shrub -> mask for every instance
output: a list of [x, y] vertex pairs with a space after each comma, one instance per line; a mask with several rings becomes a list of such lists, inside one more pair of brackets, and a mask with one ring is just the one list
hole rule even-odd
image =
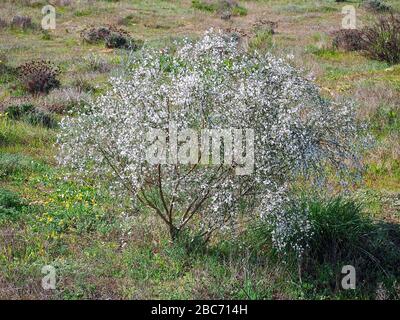
[[34, 106], [30, 104], [22, 104], [24, 105], [9, 106], [5, 111], [9, 118], [16, 120], [21, 120], [33, 125], [38, 125], [43, 126], [47, 128], [53, 128], [57, 126], [57, 122], [51, 114], [38, 109]]
[[392, 10], [392, 6], [388, 5], [380, 0], [364, 0], [362, 4], [363, 7], [368, 10], [375, 12], [387, 12]]
[[363, 40], [363, 32], [359, 30], [355, 29], [340, 29], [342, 30], [335, 31], [333, 34], [334, 37], [332, 43], [333, 47], [336, 48], [342, 49], [346, 51], [356, 51], [363, 50], [365, 47]]
[[104, 42], [107, 48], [120, 48], [124, 49], [135, 50], [140, 49], [141, 45], [140, 41], [136, 41], [124, 30], [111, 25], [109, 26], [103, 26], [96, 28], [92, 27], [84, 30], [81, 32], [81, 36], [86, 42], [91, 43], [95, 43]]
[[30, 29], [34, 28], [34, 26], [30, 17], [17, 15], [12, 18], [10, 25], [14, 28], [18, 28], [26, 30], [26, 29]]
[[15, 218], [19, 213], [19, 212], [24, 205], [24, 204], [20, 197], [16, 194], [8, 190], [0, 188], [0, 220], [5, 219]]
[[[127, 77], [122, 76], [111, 78], [112, 89], [76, 117], [63, 118], [58, 141], [60, 145], [59, 163], [70, 166], [111, 185], [116, 195], [128, 195], [139, 208], [150, 208], [168, 227], [173, 240], [183, 231], [208, 239], [215, 232], [237, 222], [241, 213], [264, 212], [276, 201], [282, 189], [286, 190], [297, 177], [312, 171], [315, 176], [322, 176], [328, 163], [345, 168], [343, 160], [353, 154], [353, 142], [357, 135], [351, 105], [333, 103], [320, 97], [318, 88], [300, 75], [294, 68], [268, 54], [248, 53], [238, 45], [237, 40], [222, 33], [208, 32], [201, 41], [193, 43], [187, 41], [175, 54], [148, 49], [133, 56]], [[169, 160], [173, 163], [165, 163], [162, 158], [153, 161], [149, 152], [155, 147], [147, 136], [155, 131], [167, 135], [191, 127], [197, 134], [209, 129], [235, 128], [238, 142], [246, 127], [254, 130], [246, 133], [246, 151], [249, 168], [254, 158], [252, 174], [246, 175], [245, 164], [241, 159], [231, 163], [227, 157], [221, 165], [212, 161], [204, 154], [191, 154], [190, 162]], [[254, 143], [250, 138], [254, 131]], [[240, 148], [236, 145], [236, 157]]]
[[52, 62], [41, 60], [34, 61], [28, 62], [18, 67], [18, 72], [20, 80], [28, 92], [32, 94], [47, 93], [53, 89], [60, 87], [60, 82], [58, 79], [59, 73], [60, 75], [60, 70], [51, 63]]
[[81, 36], [83, 40], [89, 43], [97, 43], [105, 40], [107, 37], [111, 32], [109, 28], [107, 27], [99, 27], [97, 28], [92, 28], [86, 29], [81, 32]]
[[372, 58], [394, 64], [400, 62], [400, 15], [381, 16], [374, 25], [363, 28], [363, 40], [365, 44], [365, 49], [368, 55]]

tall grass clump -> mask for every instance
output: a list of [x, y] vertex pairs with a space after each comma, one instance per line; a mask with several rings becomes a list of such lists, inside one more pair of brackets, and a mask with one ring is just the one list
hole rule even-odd
[[40, 170], [45, 167], [30, 157], [18, 154], [2, 153], [0, 155], [0, 178], [5, 178], [14, 175], [26, 172], [32, 172]]
[[9, 118], [3, 114], [0, 114], [0, 147], [6, 147], [25, 146], [34, 147], [32, 148], [47, 146], [52, 143], [54, 136], [50, 130], [41, 126], [33, 126], [27, 123], [13, 120]]
[[362, 41], [365, 43], [364, 46], [367, 53], [371, 58], [387, 62], [393, 64], [400, 63], [400, 15], [392, 14], [388, 16], [382, 16], [371, 26], [365, 27], [363, 30], [363, 34]]
[[[395, 285], [400, 276], [400, 272], [396, 266], [400, 261], [400, 243], [397, 238], [400, 234], [400, 227], [395, 224], [377, 222], [373, 220], [364, 213], [361, 205], [353, 200], [339, 197], [329, 199], [315, 198], [302, 198], [288, 206], [284, 215], [291, 217], [301, 216], [307, 225], [307, 232], [299, 232], [294, 226], [290, 234], [284, 233], [285, 237], [281, 236], [282, 231], [279, 223], [267, 222], [260, 227], [267, 231], [265, 239], [266, 243], [271, 242], [283, 260], [297, 262], [300, 279], [309, 283], [319, 292], [341, 292], [342, 267], [349, 264], [356, 268], [356, 278], [358, 289], [372, 297], [380, 283], [385, 283], [387, 287], [391, 289], [391, 294], [396, 297]], [[282, 240], [277, 242], [277, 238]]]

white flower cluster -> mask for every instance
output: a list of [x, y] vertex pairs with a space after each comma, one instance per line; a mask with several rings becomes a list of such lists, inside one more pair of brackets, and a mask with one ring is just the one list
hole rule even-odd
[[284, 253], [289, 252], [294, 252], [298, 255], [299, 259], [308, 246], [309, 240], [313, 234], [313, 227], [312, 222], [310, 219], [309, 209], [305, 203], [294, 197], [289, 197], [287, 193], [288, 189], [287, 186], [283, 186], [274, 193], [265, 196], [262, 201], [261, 208], [263, 208], [262, 216], [263, 220], [268, 222], [272, 237], [272, 242], [276, 249]]
[[[282, 187], [289, 186], [300, 176], [310, 174], [314, 176], [323, 171], [327, 162], [341, 167], [352, 155], [351, 146], [356, 134], [355, 122], [350, 105], [333, 103], [322, 98], [317, 87], [283, 61], [268, 54], [248, 53], [238, 45], [237, 39], [226, 34], [209, 30], [201, 40], [193, 43], [187, 40], [180, 49], [174, 52], [145, 49], [136, 54], [130, 66], [129, 72], [111, 79], [112, 89], [75, 117], [63, 118], [59, 140], [60, 149], [59, 162], [64, 165], [71, 165], [81, 172], [111, 183], [116, 191], [128, 193], [133, 199], [150, 208], [167, 224], [173, 237], [187, 227], [208, 239], [212, 232], [237, 221], [238, 214], [261, 213], [267, 217], [268, 206], [280, 201]], [[238, 176], [234, 173], [235, 164], [214, 166], [207, 166], [200, 164], [168, 164], [150, 165], [146, 160], [146, 149], [150, 145], [145, 136], [151, 127], [168, 131], [170, 121], [176, 123], [179, 131], [186, 128], [197, 129], [250, 128], [254, 130], [254, 171], [252, 175]], [[279, 232], [291, 232], [289, 217], [278, 224]]]

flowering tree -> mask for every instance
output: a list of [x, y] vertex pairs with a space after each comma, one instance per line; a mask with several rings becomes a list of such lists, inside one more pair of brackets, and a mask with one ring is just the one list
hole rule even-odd
[[[60, 149], [59, 162], [71, 166], [83, 173], [89, 174], [111, 184], [116, 192], [129, 195], [134, 203], [151, 208], [168, 227], [173, 240], [185, 229], [206, 239], [216, 230], [234, 225], [239, 216], [249, 217], [253, 214], [266, 215], [272, 207], [282, 202], [282, 195], [299, 176], [321, 174], [328, 163], [339, 167], [353, 156], [351, 146], [356, 133], [351, 105], [334, 103], [321, 98], [318, 88], [285, 62], [268, 54], [250, 53], [241, 48], [234, 37], [210, 30], [199, 42], [186, 41], [176, 52], [163, 52], [147, 49], [135, 54], [128, 73], [111, 79], [112, 89], [92, 103], [75, 117], [63, 118], [59, 139]], [[187, 133], [188, 128], [195, 130], [251, 129], [255, 139], [244, 139], [244, 135], [235, 137], [233, 152], [252, 159], [251, 172], [241, 173], [236, 170], [244, 164], [234, 160], [221, 163], [208, 157], [207, 147], [191, 155], [190, 161], [182, 161], [188, 146], [198, 145]], [[154, 146], [154, 137], [148, 137], [155, 130], [166, 137], [167, 147], [162, 161], [156, 162], [149, 160], [148, 153]], [[217, 151], [219, 155], [229, 156], [229, 141], [223, 140]], [[172, 131], [181, 132], [177, 141], [172, 139]], [[173, 147], [177, 152], [170, 152]]]

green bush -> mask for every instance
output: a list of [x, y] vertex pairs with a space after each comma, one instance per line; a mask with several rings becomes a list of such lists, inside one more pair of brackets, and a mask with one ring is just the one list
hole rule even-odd
[[10, 119], [16, 120], [20, 120], [28, 123], [32, 125], [36, 125], [41, 126], [48, 128], [54, 128], [57, 126], [57, 122], [54, 118], [52, 114], [38, 109], [32, 104], [23, 104], [21, 105], [9, 106], [5, 111], [7, 115]]
[[313, 231], [313, 235], [309, 243], [309, 248], [307, 255], [311, 258], [321, 263], [325, 261], [335, 263], [338, 261], [342, 261], [347, 258], [352, 258], [358, 249], [356, 248], [362, 248], [374, 229], [372, 222], [362, 214], [361, 207], [353, 201], [336, 198], [325, 203], [321, 201], [312, 201], [305, 204], [309, 210], [309, 218], [311, 222]]
[[140, 46], [134, 41], [129, 37], [127, 35], [116, 32], [111, 32], [105, 41], [105, 46], [108, 48], [117, 48], [124, 49], [135, 50], [139, 49]]
[[13, 218], [17, 217], [24, 204], [21, 198], [16, 194], [12, 192], [5, 189], [0, 188], [0, 220], [5, 219]]
[[209, 12], [216, 12], [218, 8], [217, 4], [215, 3], [209, 3], [199, 0], [193, 0], [192, 3], [192, 7], [199, 10]]

